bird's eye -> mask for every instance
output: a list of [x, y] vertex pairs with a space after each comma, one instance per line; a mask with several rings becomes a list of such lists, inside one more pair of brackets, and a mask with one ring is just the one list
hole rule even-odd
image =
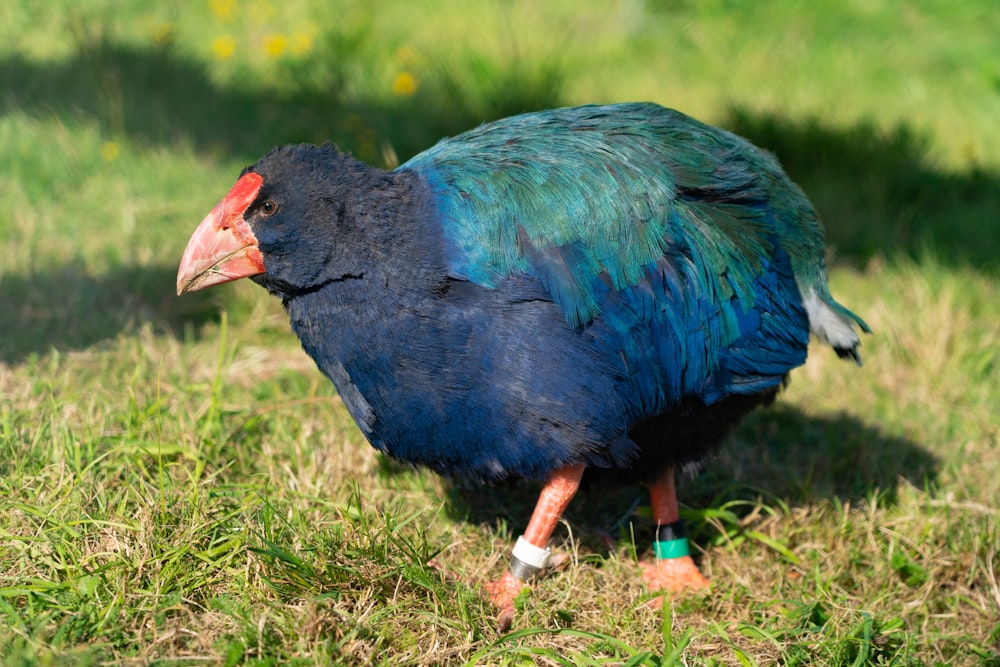
[[267, 216], [271, 215], [275, 213], [277, 209], [277, 205], [271, 200], [265, 200], [261, 206], [261, 210], [262, 214]]

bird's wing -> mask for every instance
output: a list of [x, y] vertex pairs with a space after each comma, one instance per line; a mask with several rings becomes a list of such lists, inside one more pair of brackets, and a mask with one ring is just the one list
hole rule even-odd
[[[649, 380], [675, 397], [694, 390], [711, 399], [714, 392], [759, 391], [761, 382], [772, 383], [804, 360], [809, 327], [796, 280], [816, 280], [810, 273], [822, 272], [822, 232], [811, 206], [772, 158], [738, 137], [655, 105], [635, 104], [609, 107], [580, 107], [520, 116], [484, 126], [442, 142], [400, 167], [420, 172], [431, 187], [443, 227], [448, 265], [453, 276], [492, 288], [510, 274], [530, 274], [542, 282], [572, 327], [585, 327], [598, 315], [619, 335], [626, 363], [641, 364], [655, 355], [658, 367], [684, 372]], [[650, 349], [650, 333], [662, 349]], [[720, 381], [717, 370], [724, 367], [726, 378]]]

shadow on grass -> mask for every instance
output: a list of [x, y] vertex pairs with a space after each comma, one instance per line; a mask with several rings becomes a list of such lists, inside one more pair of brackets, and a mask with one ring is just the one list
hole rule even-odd
[[[922, 487], [936, 484], [939, 461], [922, 446], [903, 438], [886, 435], [877, 428], [845, 415], [826, 417], [809, 415], [779, 401], [775, 406], [754, 412], [714, 455], [706, 459], [702, 471], [693, 477], [679, 476], [678, 485], [679, 502], [695, 511], [720, 507], [731, 501], [761, 502], [770, 506], [805, 507], [825, 498], [856, 504], [878, 495], [880, 504], [894, 504], [901, 483]], [[652, 539], [652, 521], [631, 514], [635, 507], [649, 505], [645, 487], [606, 482], [592, 472], [584, 476], [584, 483], [564, 516], [576, 527], [576, 538], [598, 550], [602, 536], [627, 539], [630, 528], [635, 531], [636, 545], [644, 549]], [[515, 535], [526, 525], [540, 490], [540, 484], [516, 482], [496, 488], [476, 489], [453, 485], [448, 510], [453, 518], [491, 526], [504, 521]]]
[[329, 36], [307, 66], [288, 64], [272, 76], [274, 80], [262, 83], [247, 71], [244, 83], [230, 86], [215, 83], [204, 63], [188, 57], [168, 46], [140, 48], [96, 38], [85, 41], [70, 60], [44, 64], [16, 55], [0, 61], [0, 77], [6, 84], [0, 102], [0, 114], [15, 111], [97, 121], [110, 136], [122, 133], [138, 143], [172, 146], [184, 141], [200, 152], [235, 155], [250, 162], [277, 144], [331, 141], [373, 163], [382, 162], [388, 146], [402, 161], [444, 137], [499, 117], [561, 105], [562, 76], [555, 65], [527, 65], [521, 61], [496, 64], [472, 55], [459, 66], [437, 62], [413, 95], [396, 97], [392, 102], [358, 98], [349, 92], [347, 70], [353, 55], [343, 52], [364, 36]]
[[100, 275], [91, 274], [80, 264], [67, 264], [51, 272], [34, 274], [6, 274], [0, 275], [0, 336], [0, 362], [15, 363], [34, 354], [44, 354], [55, 348], [62, 351], [87, 348], [115, 337], [144, 323], [150, 323], [157, 329], [181, 335], [193, 324], [216, 319], [221, 306], [220, 295], [209, 292], [192, 294], [191, 298], [177, 299], [172, 286], [176, 279], [176, 267], [122, 266]]
[[962, 173], [945, 172], [929, 163], [927, 156], [928, 139], [903, 124], [887, 132], [863, 122], [848, 128], [833, 128], [816, 119], [799, 121], [734, 109], [722, 125], [776, 154], [790, 176], [805, 190], [821, 215], [827, 231], [827, 241], [839, 258], [860, 264], [876, 256], [892, 258], [902, 256], [919, 261], [929, 253], [944, 266], [968, 267], [993, 274], [998, 273], [1000, 252], [1000, 174], [977, 169]]

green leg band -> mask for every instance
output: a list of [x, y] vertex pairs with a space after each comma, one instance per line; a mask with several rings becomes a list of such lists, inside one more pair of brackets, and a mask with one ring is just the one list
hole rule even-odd
[[653, 546], [656, 559], [672, 559], [690, 555], [689, 544], [686, 538], [683, 522], [679, 520], [670, 524], [657, 525], [656, 536]]
[[654, 552], [657, 559], [673, 559], [690, 555], [689, 544], [687, 538], [683, 537], [667, 541], [657, 541], [653, 543]]

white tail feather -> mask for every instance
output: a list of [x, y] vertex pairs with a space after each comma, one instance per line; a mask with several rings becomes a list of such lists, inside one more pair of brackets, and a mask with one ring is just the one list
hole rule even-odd
[[860, 344], [860, 338], [854, 327], [854, 321], [838, 313], [818, 295], [814, 289], [810, 288], [804, 299], [803, 304], [808, 314], [811, 331], [818, 339], [834, 348], [840, 355], [853, 357], [856, 361], [860, 361], [856, 351]]

